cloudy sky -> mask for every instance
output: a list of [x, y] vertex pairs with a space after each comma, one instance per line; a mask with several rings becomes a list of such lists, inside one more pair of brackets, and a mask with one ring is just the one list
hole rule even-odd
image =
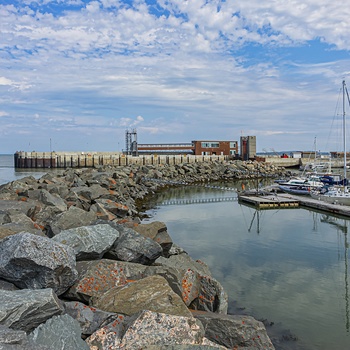
[[125, 149], [125, 131], [136, 128], [139, 143], [166, 143], [189, 142], [193, 140], [239, 140], [241, 135], [257, 135], [257, 151], [308, 150], [316, 148], [322, 151], [339, 150], [333, 131], [338, 111], [338, 98], [342, 80], [350, 75], [350, 6], [345, 6], [341, 1], [325, 0], [73, 0], [0, 0], [0, 153], [12, 153], [18, 150], [33, 151], [111, 151]]

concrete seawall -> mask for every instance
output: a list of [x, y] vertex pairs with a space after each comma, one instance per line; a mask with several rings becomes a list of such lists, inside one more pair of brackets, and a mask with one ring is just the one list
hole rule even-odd
[[21, 151], [14, 154], [14, 162], [15, 168], [77, 168], [94, 167], [102, 165], [123, 166], [134, 164], [141, 165], [180, 164], [185, 162], [188, 163], [215, 161], [223, 161], [228, 159], [228, 157], [219, 155], [207, 156], [181, 155], [143, 155], [135, 157], [136, 156], [125, 155], [119, 152], [23, 152]]

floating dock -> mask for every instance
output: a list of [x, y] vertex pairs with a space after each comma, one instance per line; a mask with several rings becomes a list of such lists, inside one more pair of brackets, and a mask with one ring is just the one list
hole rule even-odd
[[317, 199], [314, 199], [308, 196], [301, 196], [293, 195], [285, 193], [275, 193], [277, 194], [265, 195], [240, 195], [238, 199], [240, 203], [252, 206], [258, 209], [269, 209], [292, 208], [296, 208], [301, 207], [313, 209], [319, 211], [330, 213], [347, 217], [350, 217], [350, 206], [335, 204], [328, 203]]
[[311, 198], [310, 196], [297, 196], [284, 193], [282, 194], [278, 194], [278, 197], [282, 198], [298, 200], [301, 207], [311, 208], [316, 210], [334, 214], [343, 216], [350, 217], [350, 206], [338, 204], [333, 204], [321, 201], [321, 200]]
[[295, 208], [299, 207], [299, 200], [297, 199], [280, 197], [279, 195], [275, 194], [269, 195], [256, 195], [258, 196], [250, 195], [246, 196], [242, 195], [239, 196], [239, 202], [253, 206], [259, 209], [265, 209], [288, 208]]

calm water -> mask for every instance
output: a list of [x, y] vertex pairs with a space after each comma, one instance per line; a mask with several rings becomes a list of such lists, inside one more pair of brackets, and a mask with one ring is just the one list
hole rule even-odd
[[[303, 209], [288, 209], [258, 211], [234, 201], [226, 202], [178, 205], [161, 205], [169, 200], [219, 198], [223, 196], [232, 197], [232, 192], [189, 187], [170, 190], [159, 196], [156, 208], [146, 212], [151, 217], [143, 222], [164, 221], [175, 243], [183, 247], [193, 258], [203, 260], [210, 266], [213, 276], [220, 281], [229, 295], [230, 311], [236, 311], [240, 308], [244, 308], [244, 312], [253, 315], [258, 319], [265, 319], [275, 324], [268, 330], [279, 335], [287, 330], [298, 340], [291, 340], [276, 347], [281, 349], [342, 350], [350, 348], [349, 318], [348, 243], [347, 231], [350, 221]], [[241, 183], [231, 184], [240, 188]]]
[[58, 169], [15, 169], [14, 166], [14, 155], [6, 155], [0, 154], [0, 185], [18, 179], [22, 178], [26, 176], [34, 176], [35, 178], [39, 178], [43, 175], [50, 171], [51, 172], [58, 172], [63, 171]]

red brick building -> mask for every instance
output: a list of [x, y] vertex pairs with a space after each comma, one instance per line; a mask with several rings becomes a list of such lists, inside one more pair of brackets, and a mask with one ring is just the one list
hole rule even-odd
[[235, 157], [238, 153], [238, 142], [236, 141], [192, 141], [192, 143], [194, 147], [194, 154], [197, 155], [229, 155]]
[[137, 149], [139, 154], [182, 154], [205, 155], [222, 155], [231, 156], [235, 157], [238, 153], [238, 141], [192, 141], [192, 143], [160, 144], [138, 144]]

